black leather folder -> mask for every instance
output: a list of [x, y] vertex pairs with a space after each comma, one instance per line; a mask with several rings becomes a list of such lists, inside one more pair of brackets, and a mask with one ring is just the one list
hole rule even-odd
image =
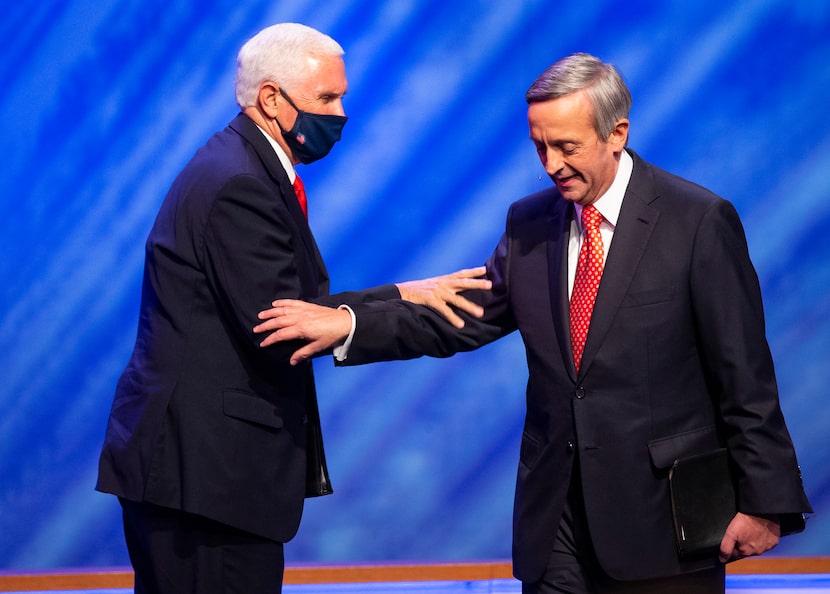
[[675, 460], [669, 474], [669, 479], [677, 545], [681, 557], [699, 557], [717, 553], [727, 527], [736, 514], [736, 499], [729, 468], [729, 463], [726, 449], [719, 449], [714, 451]]

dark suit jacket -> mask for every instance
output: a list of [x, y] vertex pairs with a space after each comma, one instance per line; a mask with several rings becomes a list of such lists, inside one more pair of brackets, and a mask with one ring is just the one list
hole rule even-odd
[[[101, 455], [97, 489], [136, 501], [143, 501], [198, 514], [277, 541], [288, 541], [298, 529], [306, 488], [307, 468], [306, 457], [307, 429], [318, 429], [312, 367], [307, 363], [292, 367], [287, 360], [292, 347], [260, 349], [261, 337], [252, 333], [257, 313], [276, 298], [311, 298], [328, 293], [327, 271], [284, 169], [264, 135], [248, 117], [241, 114], [202, 147], [176, 179], [162, 205], [148, 239], [139, 326], [135, 349], [118, 383]], [[398, 297], [396, 288], [389, 286], [350, 295], [350, 300]]]
[[431, 311], [402, 302], [366, 304], [356, 308], [357, 330], [346, 364], [428, 355], [441, 356], [478, 347], [518, 328], [526, 345], [528, 373], [526, 421], [521, 446], [514, 511], [514, 573], [522, 581], [537, 581], [546, 566], [565, 502], [574, 456], [578, 456], [585, 504], [595, 551], [604, 570], [616, 579], [645, 579], [715, 565], [716, 556], [692, 563], [681, 561], [675, 549], [667, 471], [675, 458], [727, 446], [731, 458], [740, 511], [753, 514], [780, 513], [786, 522], [809, 510], [791, 441], [780, 410], [772, 361], [766, 340], [759, 282], [749, 257], [742, 227], [732, 205], [704, 189], [634, 157], [634, 169], [607, 257], [579, 375], [575, 373], [570, 345], [567, 282], [567, 245], [574, 208], [553, 187], [512, 204], [505, 233], [487, 264], [494, 290], [475, 298], [486, 307], [484, 320], [469, 320], [463, 332], [456, 332]]

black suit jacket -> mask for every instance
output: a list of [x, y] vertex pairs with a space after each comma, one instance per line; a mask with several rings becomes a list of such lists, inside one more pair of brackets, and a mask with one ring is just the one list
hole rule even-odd
[[[101, 455], [97, 489], [136, 501], [144, 501], [197, 514], [279, 541], [288, 541], [297, 531], [306, 493], [308, 429], [319, 429], [311, 363], [291, 367], [287, 360], [293, 346], [260, 349], [261, 337], [252, 333], [257, 313], [276, 298], [312, 298], [329, 293], [326, 268], [283, 168], [263, 133], [242, 113], [201, 148], [176, 179], [162, 205], [148, 239], [138, 334], [134, 351], [118, 383]], [[349, 295], [349, 301], [399, 296], [392, 285]]]
[[402, 302], [364, 304], [356, 309], [357, 330], [346, 364], [428, 355], [441, 356], [475, 348], [518, 328], [526, 348], [528, 369], [527, 410], [518, 471], [514, 513], [514, 573], [522, 581], [537, 581], [546, 566], [562, 513], [574, 458], [578, 456], [585, 504], [594, 546], [603, 569], [614, 578], [628, 580], [671, 575], [718, 563], [716, 556], [693, 562], [681, 561], [676, 553], [667, 480], [668, 469], [676, 458], [726, 446], [732, 461], [740, 511], [753, 514], [782, 513], [785, 526], [811, 509], [804, 493], [793, 447], [780, 409], [772, 361], [766, 340], [760, 290], [739, 219], [731, 204], [702, 188], [634, 157], [634, 167], [607, 258], [579, 374], [575, 374], [569, 337], [567, 246], [574, 207], [552, 187], [512, 204], [507, 219], [506, 231], [487, 264], [494, 291], [474, 297], [486, 308], [483, 320], [468, 319], [466, 328], [458, 333], [433, 312]]

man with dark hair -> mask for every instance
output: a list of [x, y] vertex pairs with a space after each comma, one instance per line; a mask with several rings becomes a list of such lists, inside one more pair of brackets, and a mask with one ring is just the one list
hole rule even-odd
[[[530, 137], [554, 186], [515, 202], [509, 210], [505, 233], [486, 265], [493, 292], [467, 296], [484, 306], [485, 315], [457, 331], [425, 308], [399, 301], [370, 302], [353, 307], [354, 325], [346, 312], [295, 301], [278, 301], [260, 315], [259, 332], [275, 331], [263, 341], [264, 346], [302, 337], [307, 343], [291, 357], [296, 363], [349, 337], [344, 365], [428, 355], [443, 356], [478, 347], [518, 329], [526, 347], [529, 381], [514, 510], [513, 564], [524, 593], [545, 594], [554, 592], [711, 593], [725, 590], [724, 562], [769, 551], [783, 534], [803, 529], [803, 513], [812, 512], [802, 485], [794, 449], [780, 408], [772, 360], [766, 339], [760, 288], [737, 213], [730, 203], [701, 187], [658, 168], [628, 149], [630, 94], [616, 68], [586, 54], [574, 54], [554, 64], [537, 79], [527, 93]], [[726, 449], [737, 510], [715, 549], [695, 556], [680, 555], [673, 522], [669, 475], [673, 461]]]

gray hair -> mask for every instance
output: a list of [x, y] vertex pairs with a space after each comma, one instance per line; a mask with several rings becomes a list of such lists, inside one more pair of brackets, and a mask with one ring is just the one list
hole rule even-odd
[[306, 66], [306, 56], [343, 56], [344, 49], [332, 38], [310, 27], [295, 23], [279, 23], [263, 29], [243, 45], [238, 54], [235, 90], [237, 102], [242, 109], [256, 104], [260, 86], [263, 82], [270, 81], [289, 91], [302, 80]]
[[585, 90], [594, 108], [594, 127], [600, 139], [606, 142], [613, 131], [617, 122], [623, 118], [628, 118], [632, 102], [630, 92], [617, 69], [612, 65], [604, 63], [597, 58], [585, 53], [576, 53], [558, 61], [543, 72], [526, 92], [527, 104], [547, 101], [579, 91]]

